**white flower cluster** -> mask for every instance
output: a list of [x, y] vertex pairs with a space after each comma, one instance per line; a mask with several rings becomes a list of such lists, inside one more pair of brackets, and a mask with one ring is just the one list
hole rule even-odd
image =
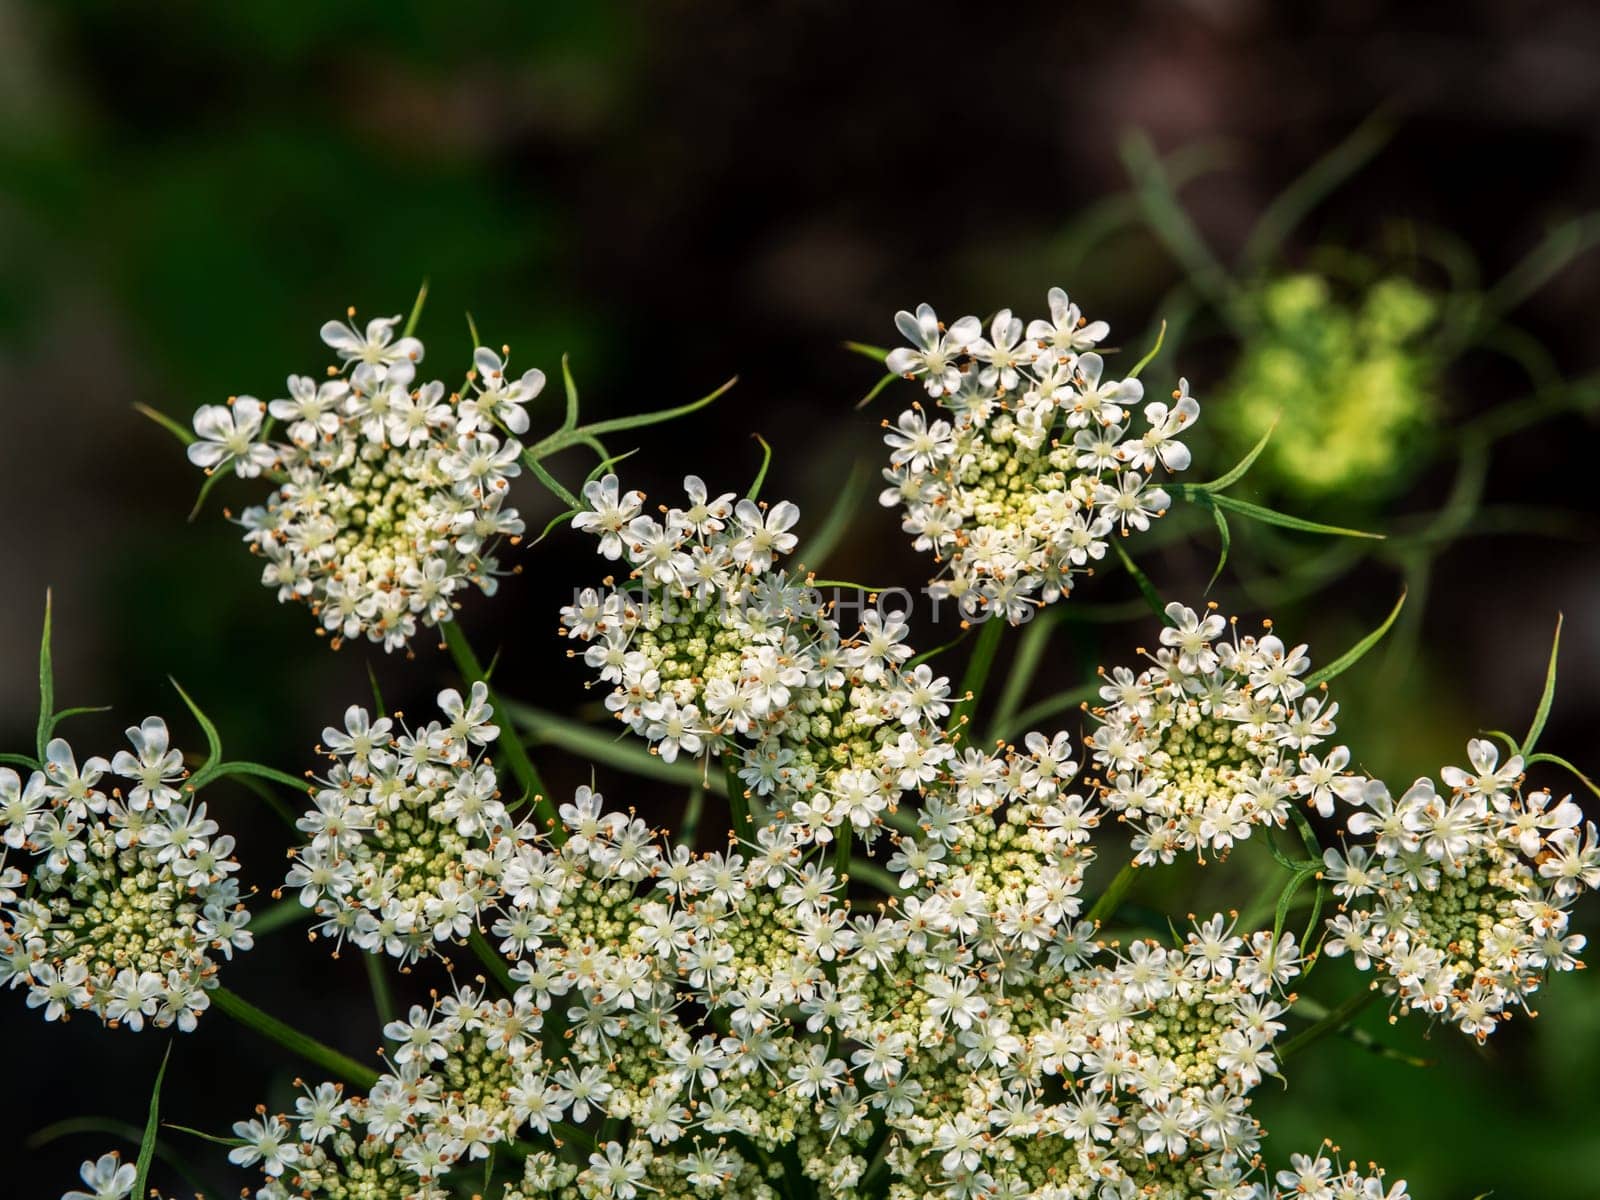
[[642, 513], [643, 493], [622, 491], [613, 475], [585, 486], [586, 511], [574, 518], [575, 527], [599, 536], [601, 555], [632, 567], [627, 586], [585, 590], [560, 616], [568, 637], [584, 643], [583, 658], [611, 688], [606, 706], [668, 762], [682, 755], [732, 754], [740, 764], [737, 775], [752, 795], [802, 828], [803, 840], [829, 841], [846, 825], [870, 843], [902, 793], [929, 785], [955, 752], [941, 725], [950, 712], [949, 682], [922, 663], [912, 667], [905, 620], [870, 611], [853, 635], [846, 638], [816, 591], [777, 564], [796, 544], [797, 507], [786, 500], [766, 508], [728, 494], [712, 497], [698, 476], [685, 478], [686, 505], [665, 510], [663, 522]]
[[[189, 459], [209, 473], [227, 466], [243, 477], [269, 476], [278, 486], [264, 504], [245, 509], [240, 519], [249, 549], [266, 560], [262, 581], [284, 601], [306, 601], [335, 643], [362, 635], [392, 651], [405, 646], [418, 628], [449, 622], [458, 596], [471, 584], [490, 595], [497, 586], [496, 546], [507, 537], [515, 542], [525, 528], [515, 509], [504, 505], [510, 479], [520, 474], [521, 446], [514, 436], [528, 429], [527, 403], [543, 389], [544, 375], [536, 369], [510, 380], [502, 357], [483, 347], [476, 352], [468, 395], [448, 394], [443, 382], [415, 383], [416, 367], [424, 355], [420, 340], [395, 336], [398, 317], [372, 319], [364, 329], [329, 321], [320, 332], [343, 364], [320, 382], [308, 376], [289, 376], [288, 397], [265, 403], [246, 395], [197, 411]], [[268, 440], [280, 421], [287, 441]]]
[[[216, 984], [217, 960], [254, 944], [236, 879], [232, 836], [222, 835], [184, 783], [187, 773], [162, 719], [152, 716], [126, 733], [134, 749], [78, 763], [70, 745], [59, 737], [48, 743], [44, 765], [24, 782], [14, 770], [0, 767], [0, 983], [26, 989], [28, 1007], [43, 1008], [46, 1020], [66, 1019], [75, 1011], [88, 1011], [110, 1026], [141, 1030], [146, 1023], [192, 1031]], [[32, 879], [4, 861], [6, 854], [20, 850], [32, 859]], [[126, 794], [101, 782], [112, 773], [132, 784]]]
[[[1294, 937], [1238, 933], [1223, 915], [1196, 924], [1181, 946], [1139, 940], [1118, 952], [1099, 944], [1078, 898], [1099, 810], [1070, 787], [1077, 771], [1067, 737], [1030, 735], [1021, 749], [968, 753], [930, 798], [917, 834], [897, 834], [890, 866], [907, 890], [874, 912], [854, 911], [835, 872], [803, 846], [796, 826], [769, 825], [749, 844], [705, 854], [665, 843], [638, 817], [610, 810], [586, 787], [559, 814], [568, 837], [558, 846], [525, 821], [496, 840], [503, 901], [493, 929], [517, 990], [502, 1000], [466, 985], [388, 1025], [391, 1069], [364, 1098], [346, 1098], [334, 1084], [306, 1090], [294, 1113], [238, 1122], [233, 1161], [265, 1171], [256, 1200], [445, 1200], [453, 1171], [493, 1162], [496, 1148], [514, 1140], [556, 1147], [529, 1152], [500, 1200], [637, 1200], [641, 1195], [776, 1200], [801, 1181], [838, 1200], [884, 1193], [917, 1200], [1042, 1197], [1046, 1200], [1269, 1200], [1257, 1153], [1262, 1132], [1249, 1111], [1249, 1092], [1270, 1072], [1284, 991], [1301, 964]], [[1324, 1168], [1294, 1160], [1307, 1181]]]
[[478, 682], [465, 700], [452, 688], [439, 693], [438, 704], [444, 718], [411, 731], [387, 717], [375, 721], [359, 705], [346, 709], [344, 729], [329, 727], [323, 731], [324, 751], [335, 763], [313, 794], [313, 806], [296, 824], [311, 840], [296, 850], [285, 886], [298, 890], [301, 903], [323, 918], [315, 931], [340, 946], [347, 939], [366, 952], [385, 953], [407, 964], [444, 942], [466, 938], [478, 924], [480, 912], [499, 895], [499, 864], [492, 843], [511, 822], [486, 746], [498, 736], [485, 684]]
[[1349, 954], [1360, 969], [1380, 972], [1382, 989], [1402, 1012], [1417, 1011], [1446, 1020], [1481, 1041], [1527, 1003], [1549, 972], [1579, 968], [1586, 937], [1569, 931], [1569, 911], [1580, 895], [1600, 886], [1600, 835], [1569, 796], [1557, 802], [1547, 791], [1523, 791], [1523, 758], [1515, 755], [1501, 766], [1495, 744], [1475, 739], [1466, 746], [1470, 769], [1445, 766], [1440, 775], [1449, 792], [1441, 795], [1430, 778], [1420, 778], [1396, 800], [1380, 780], [1367, 781], [1348, 827], [1358, 844], [1325, 853], [1326, 877], [1343, 904], [1329, 922], [1328, 954]]
[[1302, 798], [1324, 816], [1333, 815], [1335, 798], [1353, 799], [1364, 781], [1346, 771], [1349, 750], [1338, 745], [1319, 755], [1316, 749], [1333, 736], [1338, 708], [1321, 689], [1308, 689], [1300, 677], [1311, 668], [1306, 645], [1289, 647], [1273, 633], [1239, 636], [1236, 622], [1209, 610], [1205, 616], [1174, 602], [1165, 608], [1170, 624], [1160, 632], [1161, 647], [1138, 674], [1123, 666], [1102, 674], [1104, 705], [1090, 710], [1099, 727], [1085, 740], [1103, 777], [1103, 803], [1133, 824], [1136, 861], [1142, 865], [1172, 862], [1179, 851], [1223, 856], [1256, 825], [1284, 826], [1293, 798]]
[[1060, 288], [1049, 291], [1049, 317], [1025, 324], [1007, 308], [995, 315], [986, 338], [978, 318], [967, 315], [945, 328], [929, 305], [895, 315], [896, 326], [913, 345], [889, 352], [888, 370], [921, 380], [930, 398], [948, 415], [930, 418], [919, 403], [904, 411], [884, 438], [891, 451], [881, 503], [904, 508], [903, 528], [945, 564], [934, 586], [971, 616], [983, 613], [1017, 624], [1028, 619], [1035, 605], [1052, 603], [1070, 592], [1073, 578], [1105, 555], [1111, 536], [1145, 530], [1170, 507], [1171, 498], [1154, 480], [1157, 466], [1170, 473], [1188, 467], [1191, 454], [1179, 439], [1198, 417], [1199, 407], [1183, 381], [1171, 399], [1143, 405], [1143, 428], [1135, 430], [1131, 413], [1145, 397], [1138, 379], [1107, 380], [1103, 357], [1092, 350], [1110, 331], [1105, 321], [1087, 322]]
[[898, 919], [884, 921], [882, 946], [846, 959], [838, 983], [858, 999], [846, 1007], [840, 1028], [866, 1050], [853, 1056], [870, 1110], [881, 1111], [888, 1135], [884, 1159], [908, 1196], [963, 1200], [979, 1197], [1164, 1198], [1262, 1196], [1254, 1177], [1261, 1130], [1248, 1112], [1248, 1094], [1274, 1066], [1270, 1046], [1281, 1025], [1281, 990], [1299, 971], [1293, 937], [1240, 936], [1222, 915], [1197, 925], [1181, 947], [1138, 941], [1109, 956], [1092, 923], [1081, 921], [1078, 894], [1100, 812], [1087, 798], [1068, 790], [1077, 770], [1066, 735], [1026, 739], [1027, 751], [983, 756], [971, 750], [953, 775], [954, 792], [928, 804], [923, 839], [902, 838], [891, 868], [904, 870]]

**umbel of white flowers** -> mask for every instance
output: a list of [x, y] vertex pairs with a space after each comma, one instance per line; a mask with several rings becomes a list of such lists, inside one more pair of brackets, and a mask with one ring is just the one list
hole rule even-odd
[[1528, 1002], [1549, 972], [1575, 970], [1587, 938], [1569, 931], [1569, 911], [1583, 893], [1600, 887], [1600, 835], [1569, 796], [1557, 802], [1549, 792], [1523, 790], [1523, 758], [1517, 754], [1501, 765], [1495, 744], [1475, 739], [1466, 745], [1470, 768], [1447, 766], [1439, 773], [1449, 792], [1441, 794], [1426, 776], [1395, 798], [1381, 781], [1369, 781], [1357, 796], [1360, 809], [1347, 822], [1355, 844], [1325, 851], [1326, 874], [1342, 907], [1328, 922], [1327, 953], [1352, 956], [1357, 968], [1379, 972], [1381, 988], [1401, 1012], [1416, 1011], [1449, 1021], [1481, 1042], [1519, 1009], [1533, 1015]]
[[1092, 349], [1110, 333], [1105, 321], [1088, 322], [1060, 288], [1048, 294], [1049, 316], [1025, 324], [1007, 308], [995, 315], [986, 337], [977, 317], [965, 316], [946, 327], [928, 304], [896, 314], [895, 325], [912, 344], [889, 352], [887, 369], [921, 381], [929, 397], [945, 415], [930, 416], [919, 403], [904, 411], [884, 436], [891, 452], [880, 503], [903, 509], [903, 529], [943, 564], [933, 586], [970, 616], [986, 611], [1020, 624], [1035, 606], [1054, 602], [1071, 592], [1074, 576], [1088, 571], [1106, 554], [1111, 536], [1145, 530], [1171, 506], [1171, 496], [1155, 482], [1157, 469], [1173, 473], [1189, 466], [1191, 454], [1179, 439], [1198, 418], [1199, 406], [1183, 380], [1169, 401], [1143, 404], [1143, 425], [1136, 428], [1133, 413], [1145, 397], [1138, 379], [1108, 380], [1104, 358]]
[[[276, 591], [280, 602], [305, 601], [334, 642], [362, 636], [391, 650], [404, 647], [420, 626], [451, 621], [454, 601], [470, 586], [492, 594], [500, 567], [493, 551], [506, 539], [517, 541], [525, 527], [516, 510], [505, 504], [509, 480], [519, 474], [522, 448], [516, 438], [530, 423], [522, 406], [539, 394], [546, 379], [537, 369], [511, 379], [502, 356], [484, 347], [475, 352], [467, 395], [450, 394], [441, 381], [416, 384], [416, 369], [425, 351], [418, 338], [394, 336], [399, 317], [372, 319], [363, 330], [330, 320], [320, 334], [342, 363], [323, 381], [295, 374], [287, 379], [288, 397], [264, 403], [248, 395], [197, 411], [188, 458], [209, 473], [230, 466], [240, 477], [268, 476], [277, 486], [263, 504], [250, 506], [239, 516], [249, 548], [265, 560], [261, 582]], [[270, 437], [281, 422], [285, 441]]]
[[665, 509], [663, 521], [642, 512], [643, 493], [623, 490], [610, 474], [585, 487], [586, 510], [574, 517], [574, 527], [599, 537], [599, 554], [632, 567], [627, 582], [585, 591], [560, 613], [566, 636], [583, 644], [583, 659], [610, 689], [605, 706], [667, 761], [704, 754], [732, 756], [741, 785], [796, 829], [802, 842], [830, 842], [846, 827], [870, 844], [902, 794], [931, 785], [956, 752], [943, 723], [950, 711], [950, 682], [923, 663], [912, 667], [905, 620], [868, 611], [859, 628], [845, 632], [805, 579], [787, 572], [779, 561], [795, 548], [799, 509], [787, 500], [765, 507], [727, 494], [712, 496], [699, 476], [685, 478], [686, 504]]
[[486, 685], [479, 681], [465, 700], [452, 688], [438, 694], [443, 719], [409, 730], [396, 718], [374, 719], [357, 705], [346, 710], [343, 728], [327, 727], [322, 734], [326, 754], [334, 764], [313, 794], [313, 807], [296, 822], [310, 840], [296, 849], [285, 882], [321, 920], [314, 930], [337, 951], [347, 939], [364, 951], [386, 954], [408, 963], [446, 943], [466, 938], [501, 893], [500, 881], [512, 842], [501, 836], [512, 822], [486, 749], [500, 733], [491, 716]]
[[[133, 749], [78, 762], [68, 742], [57, 737], [47, 745], [44, 767], [23, 780], [11, 768], [0, 768], [0, 982], [25, 991], [28, 1007], [43, 1008], [46, 1020], [64, 1019], [76, 1010], [92, 1013], [110, 1026], [141, 1030], [145, 1023], [191, 1031], [208, 1005], [220, 958], [253, 946], [248, 913], [241, 902], [231, 836], [223, 835], [183, 783], [187, 774], [162, 718], [152, 716], [126, 732]], [[5, 857], [19, 851], [28, 857], [36, 889], [23, 893], [26, 876]], [[112, 774], [132, 784], [126, 794], [104, 782]]]
[[1204, 619], [1185, 605], [1171, 603], [1151, 665], [1136, 674], [1124, 666], [1103, 675], [1102, 706], [1090, 711], [1099, 728], [1086, 738], [1104, 780], [1104, 804], [1131, 822], [1136, 863], [1171, 863], [1179, 851], [1222, 857], [1255, 826], [1285, 826], [1292, 801], [1303, 798], [1325, 817], [1334, 814], [1334, 798], [1354, 799], [1366, 781], [1346, 770], [1350, 755], [1343, 745], [1319, 755], [1316, 750], [1334, 735], [1338, 708], [1321, 689], [1308, 689], [1301, 678], [1312, 666], [1305, 644], [1289, 647], [1268, 627], [1263, 636], [1239, 635], [1236, 618], [1224, 619], [1211, 604]]
[[1273, 1187], [1263, 1169], [1249, 1095], [1275, 1067], [1272, 1047], [1301, 957], [1293, 936], [1241, 932], [1222, 914], [1194, 922], [1178, 947], [1138, 939], [1119, 951], [1098, 943], [1077, 898], [1099, 810], [1071, 787], [1075, 769], [1065, 737], [1033, 736], [1027, 753], [1002, 747], [938, 797], [939, 810], [900, 843], [904, 889], [892, 905], [852, 905], [820, 847], [802, 845], [796, 825], [769, 825], [753, 843], [697, 855], [584, 790], [559, 813], [568, 838], [557, 845], [529, 822], [502, 831], [504, 912], [494, 928], [517, 990], [503, 999], [464, 985], [388, 1025], [390, 1070], [362, 1097], [329, 1083], [306, 1087], [293, 1112], [238, 1121], [232, 1161], [264, 1172], [256, 1200], [371, 1198], [445, 1200], [455, 1179], [513, 1139], [536, 1146], [500, 1200], [633, 1200], [644, 1195], [778, 1199], [777, 1179], [806, 1179], [829, 1197], [893, 1196], [934, 1200], [1037, 1196], [1083, 1200], [1383, 1196], [1382, 1175], [1341, 1170], [1324, 1156], [1295, 1156]]

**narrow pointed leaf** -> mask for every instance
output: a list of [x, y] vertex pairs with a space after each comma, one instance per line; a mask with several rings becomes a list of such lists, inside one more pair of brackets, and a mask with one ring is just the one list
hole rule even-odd
[[882, 376], [854, 407], [858, 411], [865, 408], [882, 393], [884, 389], [900, 377], [891, 371]]
[[1155, 341], [1151, 348], [1134, 366], [1128, 373], [1127, 378], [1132, 379], [1138, 378], [1144, 369], [1159, 353], [1163, 346], [1168, 324], [1163, 320], [1160, 325]]
[[1394, 606], [1380, 626], [1364, 637], [1348, 651], [1332, 662], [1308, 675], [1304, 681], [1308, 689], [1316, 687], [1335, 678], [1354, 665], [1385, 637], [1399, 616], [1406, 601], [1408, 592], [1402, 591]]
[[208, 745], [208, 758], [201, 771], [215, 763], [222, 762], [222, 746], [220, 736], [215, 726], [176, 680], [169, 675], [169, 680], [201, 727]]
[[1219, 493], [1212, 493], [1212, 499], [1218, 506], [1262, 522], [1301, 532], [1376, 540], [1383, 540], [1386, 535], [1353, 529], [1322, 524], [1278, 512], [1259, 505]]
[[572, 510], [582, 510], [582, 504], [578, 497], [553, 477], [531, 451], [526, 451], [523, 456], [523, 460], [537, 480]]
[[1269, 443], [1281, 418], [1276, 415], [1268, 428], [1254, 446], [1236, 465], [1217, 479], [1197, 486], [1208, 492], [1222, 491], [1242, 479]]
[[140, 402], [136, 402], [131, 406], [143, 416], [170, 432], [184, 447], [198, 441], [197, 435], [170, 416]]
[[53, 596], [47, 588], [45, 612], [39, 655], [39, 691], [40, 697], [37, 727], [36, 752], [40, 762], [44, 761], [46, 747], [48, 743], [55, 703], [52, 650]]
[[306, 1035], [260, 1009], [224, 987], [217, 987], [206, 992], [214, 1006], [240, 1023], [346, 1082], [364, 1090], [369, 1089], [378, 1081], [379, 1073], [370, 1067]]
[[1547, 670], [1545, 683], [1532, 725], [1521, 745], [1521, 752], [1525, 757], [1531, 753], [1546, 724], [1554, 699], [1561, 632], [1564, 618], [1563, 614], [1558, 614]]
[[817, 568], [839, 543], [858, 514], [857, 510], [866, 488], [869, 470], [863, 463], [857, 462], [853, 466], [822, 524], [801, 544], [792, 557], [795, 562], [812, 569]]
[[1533, 765], [1541, 763], [1549, 763], [1567, 770], [1585, 785], [1592, 792], [1600, 798], [1600, 787], [1573, 764], [1566, 759], [1548, 752], [1537, 752], [1526, 759], [1526, 765]]
[[563, 354], [562, 359], [562, 372], [566, 405], [565, 415], [561, 429], [566, 432], [576, 429], [579, 417], [579, 393], [570, 366], [569, 356]]
[[752, 434], [762, 448], [763, 454], [762, 462], [753, 482], [746, 494], [746, 499], [753, 501], [757, 499], [764, 483], [772, 460], [773, 453], [771, 445], [759, 434]]
[[161, 1063], [150, 1098], [147, 1119], [136, 1162], [136, 1175], [132, 1195], [136, 1197], [144, 1197], [151, 1162], [155, 1152], [159, 1123], [159, 1104], [162, 1084], [170, 1057], [171, 1045], [169, 1041]]
[[258, 938], [314, 916], [313, 911], [301, 904], [296, 894], [274, 902], [258, 914], [253, 915], [249, 926], [251, 933]]
[[402, 337], [409, 337], [413, 335], [420, 321], [429, 292], [429, 280], [425, 277], [420, 286], [412, 308], [404, 325], [402, 333]]
[[1218, 562], [1205, 588], [1205, 593], [1209, 593], [1220, 577], [1226, 565], [1231, 545], [1231, 533], [1223, 510], [1211, 504], [1210, 509], [1219, 533], [1220, 546]]
[[1167, 625], [1171, 623], [1165, 612], [1165, 604], [1159, 593], [1141, 569], [1135, 564], [1122, 545], [1120, 538], [1112, 537], [1111, 542], [1122, 564], [1136, 584], [1147, 605], [1160, 621]]
[[1394, 130], [1388, 107], [1384, 105], [1367, 118], [1347, 137], [1313, 164], [1268, 205], [1247, 239], [1240, 261], [1246, 270], [1261, 270], [1291, 233], [1325, 197], [1369, 162], [1388, 142]]
[[843, 346], [848, 350], [879, 363], [883, 363], [888, 358], [889, 351], [883, 348], [868, 344], [855, 341], [844, 341]]

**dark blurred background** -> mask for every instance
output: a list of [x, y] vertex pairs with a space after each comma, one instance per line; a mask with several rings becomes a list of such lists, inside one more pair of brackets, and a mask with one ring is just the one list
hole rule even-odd
[[[879, 423], [918, 394], [907, 385], [856, 411], [878, 370], [839, 346], [845, 338], [893, 345], [892, 313], [926, 299], [948, 317], [1007, 306], [1039, 316], [1052, 283], [1113, 324], [1112, 344], [1141, 348], [1184, 273], [1140, 220], [1095, 222], [1125, 209], [1129, 178], [1118, 149], [1130, 129], [1205, 166], [1180, 191], [1196, 229], [1228, 263], [1274, 196], [1384, 103], [1396, 129], [1386, 147], [1291, 233], [1276, 269], [1301, 269], [1327, 246], [1384, 261], [1397, 227], [1447, 232], [1492, 282], [1557, 225], [1600, 204], [1600, 8], [1584, 1], [1277, 5], [1261, 0], [1031, 6], [660, 3], [222, 5], [0, 0], [0, 680], [0, 731], [9, 750], [29, 744], [38, 628], [46, 587], [54, 590], [60, 702], [115, 706], [66, 728], [80, 753], [111, 753], [125, 724], [164, 712], [184, 746], [203, 745], [166, 679], [178, 678], [220, 726], [230, 754], [302, 771], [322, 727], [367, 694], [370, 663], [392, 704], [419, 711], [453, 676], [447, 656], [420, 637], [416, 661], [313, 639], [305, 611], [276, 606], [220, 509], [248, 502], [255, 489], [226, 482], [194, 524], [184, 521], [199, 482], [172, 438], [132, 411], [137, 401], [179, 418], [235, 392], [279, 396], [285, 375], [325, 365], [316, 327], [353, 304], [366, 316], [404, 311], [427, 275], [426, 368], [452, 381], [471, 351], [465, 320], [553, 378], [569, 353], [588, 420], [682, 403], [739, 374], [731, 395], [688, 419], [633, 436], [627, 481], [666, 501], [686, 470], [741, 492], [759, 464], [758, 431], [777, 451], [767, 487], [819, 523], [854, 466], [879, 461]], [[1363, 765], [1401, 784], [1450, 760], [1480, 727], [1527, 728], [1558, 609], [1567, 614], [1561, 687], [1543, 746], [1600, 771], [1593, 734], [1600, 641], [1588, 417], [1567, 414], [1496, 444], [1482, 503], [1537, 507], [1562, 519], [1455, 541], [1435, 559], [1401, 655], [1376, 653], [1339, 681], [1344, 730]], [[1422, 1198], [1600, 1196], [1600, 990], [1581, 974], [1549, 984], [1538, 1023], [1517, 1022], [1481, 1052], [1449, 1030], [1370, 1028], [1391, 1044], [1438, 1061], [1425, 1071], [1331, 1038], [1257, 1095], [1275, 1162], [1331, 1136], [1352, 1156], [1383, 1161]], [[140, 1124], [166, 1036], [106, 1032], [87, 1019], [45, 1027], [15, 992], [0, 998], [13, 1075], [0, 1095], [7, 1148], [58, 1120], [88, 1114]], [[510, 694], [570, 714], [586, 697], [554, 634], [559, 603], [604, 572], [587, 544], [563, 531], [517, 555], [525, 574], [464, 613], [481, 653], [504, 649], [499, 681]], [[331, 959], [290, 928], [224, 970], [227, 985], [354, 1053], [378, 1042], [361, 962]], [[259, 1100], [284, 1106], [297, 1063], [271, 1071], [266, 1047], [215, 1013], [176, 1045], [166, 1093], [170, 1119], [221, 1133]], [[1381, 553], [1266, 614], [1229, 571], [1211, 594], [1332, 658], [1389, 610], [1407, 564]], [[1153, 630], [1126, 578], [1089, 581], [1042, 671], [1030, 698], [1079, 685], [1092, 663], [1128, 661]], [[1595, 372], [1596, 258], [1576, 255], [1511, 314], [1567, 379]], [[1441, 450], [1407, 465], [1402, 484], [1294, 507], [1323, 521], [1398, 528], [1445, 503], [1455, 468]], [[913, 587], [928, 573], [870, 489], [826, 574]], [[1492, 354], [1464, 354], [1433, 374], [1439, 425], [1522, 403], [1530, 385]], [[207, 798], [263, 893], [281, 879], [286, 833], [248, 793], [219, 787]], [[1181, 366], [1204, 405], [1217, 404], [1240, 347], [1202, 310], [1151, 371], [1165, 381]], [[57, 1196], [111, 1137], [78, 1133], [6, 1158], [14, 1194]], [[1209, 523], [1189, 521], [1194, 534], [1141, 561], [1166, 594], [1197, 599], [1216, 555]], [[1235, 570], [1284, 576], [1320, 548], [1235, 525]], [[666, 821], [683, 796], [600, 769], [601, 789]], [[214, 1146], [167, 1136], [220, 1195], [247, 1183]], [[1236, 456], [1208, 434], [1221, 409], [1203, 407], [1193, 479], [1215, 476]], [[588, 778], [588, 765], [548, 754], [540, 762], [558, 792]], [[557, 510], [530, 484], [520, 497], [536, 528]], [[417, 997], [444, 977], [425, 966], [401, 986]], [[572, 458], [553, 465], [574, 486], [591, 464]], [[1311, 989], [1334, 1000], [1354, 983], [1337, 976]], [[954, 636], [921, 620], [919, 647]], [[535, 425], [553, 424], [555, 386]]]

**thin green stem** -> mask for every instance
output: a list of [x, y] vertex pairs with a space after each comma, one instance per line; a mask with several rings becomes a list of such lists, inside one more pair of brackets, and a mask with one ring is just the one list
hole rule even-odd
[[379, 1072], [314, 1039], [267, 1013], [225, 988], [217, 987], [207, 993], [214, 1006], [241, 1024], [351, 1084], [369, 1090], [379, 1079]]
[[1369, 988], [1352, 995], [1313, 1024], [1287, 1040], [1278, 1049], [1277, 1056], [1281, 1062], [1322, 1037], [1341, 1031], [1357, 1015], [1381, 994], [1377, 988]]
[[506, 959], [488, 940], [481, 929], [474, 927], [469, 935], [469, 944], [475, 955], [489, 970], [499, 984], [509, 993], [516, 993], [517, 985], [510, 973], [510, 969]]
[[386, 972], [384, 958], [374, 953], [363, 953], [363, 959], [374, 1004], [381, 1026], [386, 1026], [396, 1019], [396, 1010], [392, 989]]
[[969, 722], [980, 701], [999, 648], [1006, 624], [999, 616], [991, 614], [980, 628], [978, 638], [960, 685], [961, 697], [952, 709], [947, 727], [953, 733]]
[[1137, 870], [1135, 863], [1131, 860], [1124, 865], [1106, 890], [1096, 901], [1087, 914], [1087, 919], [1092, 922], [1103, 923], [1112, 917], [1133, 885]]
[[834, 865], [835, 873], [841, 880], [849, 873], [853, 838], [853, 827], [848, 820], [838, 829], [835, 841], [835, 850]]
[[[566, 836], [550, 795], [515, 731], [510, 712], [494, 688], [489, 686], [489, 695], [496, 721], [502, 729], [502, 735], [498, 740], [498, 747], [513, 775], [534, 800], [536, 814], [547, 830], [552, 840], [558, 844], [565, 842]], [[488, 682], [482, 666], [458, 622], [451, 621], [442, 625], [445, 640], [459, 671], [469, 683]]]
[[730, 753], [725, 752], [723, 758], [725, 778], [734, 833], [743, 840], [749, 840], [754, 834], [754, 823], [745, 787], [737, 772], [736, 766]]

